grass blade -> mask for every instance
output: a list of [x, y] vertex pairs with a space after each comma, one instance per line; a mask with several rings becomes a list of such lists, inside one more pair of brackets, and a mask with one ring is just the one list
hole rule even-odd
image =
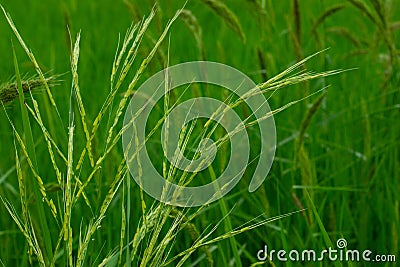
[[[317, 223], [319, 227], [326, 246], [329, 247], [333, 248], [334, 247], [326, 230], [321, 219], [315, 206], [307, 190], [306, 192], [306, 196], [307, 196], [312, 209], [312, 211], [316, 219]], [[335, 267], [340, 267], [342, 266], [339, 261], [334, 261], [333, 263]]]
[[41, 80], [43, 85], [44, 85], [50, 101], [52, 105], [56, 110], [59, 116], [60, 116], [58, 110], [58, 109], [53, 97], [48, 84], [40, 67], [36, 60], [35, 56], [33, 54], [29, 49], [23, 40], [16, 27], [9, 14], [7, 13], [2, 5], [0, 5], [1, 8], [9, 24], [18, 40], [28, 56], [33, 64], [38, 75]]
[[[41, 200], [40, 191], [38, 185], [32, 180], [27, 180], [29, 191], [32, 190], [34, 194], [35, 202], [34, 209], [38, 216], [39, 220], [39, 225], [36, 225], [36, 229], [42, 236], [44, 244], [45, 252], [45, 261], [48, 262], [53, 258], [51, 239], [47, 222], [44, 207]], [[21, 78], [20, 74], [16, 54], [13, 46], [13, 57], [15, 69], [16, 79], [20, 103], [20, 107], [22, 115], [23, 126], [25, 135], [25, 139], [28, 155], [37, 171], [37, 165], [36, 156], [32, 132], [29, 119], [28, 112], [25, 106], [25, 98], [23, 92]], [[38, 238], [40, 239], [40, 235]]]

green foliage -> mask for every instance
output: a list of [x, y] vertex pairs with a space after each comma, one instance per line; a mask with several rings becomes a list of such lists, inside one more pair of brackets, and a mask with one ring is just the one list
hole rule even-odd
[[[270, 249], [314, 249], [318, 251], [335, 244], [337, 239], [346, 238], [349, 249], [369, 249], [375, 253], [399, 255], [400, 126], [398, 122], [400, 94], [399, 57], [398, 53], [400, 10], [399, 2], [382, 0], [315, 1], [311, 4], [306, 1], [237, 0], [169, 1], [49, 1], [2, 0], [4, 15], [0, 20], [0, 104], [1, 146], [0, 187], [0, 265], [11, 266], [251, 266], [282, 266], [278, 260], [259, 262], [257, 252], [267, 244]], [[199, 59], [216, 61], [231, 65], [247, 74], [258, 84], [274, 110], [262, 119], [275, 115], [278, 141], [275, 160], [268, 178], [260, 189], [252, 193], [247, 191], [251, 170], [227, 196], [217, 202], [197, 208], [181, 209], [159, 203], [146, 195], [130, 178], [121, 147], [122, 117], [130, 97], [144, 80], [168, 65]], [[224, 153], [205, 171], [194, 175], [174, 168], [164, 157], [159, 139], [161, 126], [170, 110], [179, 103], [191, 97], [208, 96], [226, 101], [245, 120], [252, 145], [253, 161], [259, 152], [257, 123], [241, 101], [214, 87], [194, 85], [195, 91], [179, 87], [158, 103], [149, 126], [147, 143], [131, 145], [146, 146], [155, 159], [154, 164], [165, 177], [183, 184], [208, 183], [226, 168], [226, 133], [206, 122], [194, 121], [182, 130], [180, 144], [183, 151], [195, 151], [197, 139], [208, 137], [220, 140], [219, 147]], [[338, 263], [323, 262], [321, 266], [337, 266]], [[315, 266], [313, 262], [303, 265]]]

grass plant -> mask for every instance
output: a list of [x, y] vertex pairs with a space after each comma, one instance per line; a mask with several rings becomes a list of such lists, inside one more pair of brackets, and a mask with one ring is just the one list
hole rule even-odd
[[[0, 41], [1, 48], [10, 46], [10, 54], [0, 61], [0, 70], [13, 78], [3, 81], [0, 87], [0, 99], [3, 109], [0, 114], [2, 142], [0, 152], [4, 159], [0, 164], [0, 236], [0, 265], [13, 266], [282, 266], [276, 259], [260, 261], [256, 253], [266, 245], [271, 249], [322, 249], [335, 246], [338, 238], [346, 238], [349, 249], [368, 249], [377, 253], [399, 255], [399, 127], [397, 121], [399, 113], [399, 96], [397, 12], [400, 7], [394, 1], [350, 0], [346, 3], [324, 0], [309, 8], [301, 1], [273, 2], [268, 0], [230, 1], [207, 0], [172, 3], [141, 1], [142, 5], [126, 0], [108, 6], [70, 1], [48, 5], [56, 14], [47, 14], [44, 19], [65, 23], [53, 41], [51, 31], [37, 31], [18, 15], [23, 11], [10, 1], [1, 1], [5, 20], [0, 20], [0, 28], [14, 43]], [[241, 99], [222, 88], [193, 84], [166, 94], [152, 113], [146, 129], [146, 139], [142, 144], [134, 137], [129, 145], [137, 149], [146, 147], [158, 171], [166, 179], [182, 185], [204, 184], [216, 179], [226, 167], [230, 132], [225, 131], [210, 119], [190, 121], [179, 135], [179, 146], [186, 156], [201, 157], [196, 147], [203, 138], [213, 138], [218, 149], [217, 160], [204, 171], [189, 172], [177, 169], [162, 152], [161, 129], [174, 107], [190, 98], [209, 95], [225, 102], [228, 107], [238, 113], [251, 140], [252, 161], [257, 161], [259, 133], [257, 124], [274, 115], [278, 133], [277, 152], [270, 174], [260, 189], [250, 194], [247, 189], [251, 174], [252, 162], [242, 180], [227, 196], [213, 203], [193, 208], [179, 208], [153, 200], [132, 180], [121, 146], [121, 138], [124, 132], [123, 116], [130, 99], [142, 82], [160, 69], [186, 60], [217, 60], [242, 70], [257, 82], [260, 92], [251, 89]], [[244, 100], [262, 94], [270, 103], [272, 111], [260, 118], [254, 118]], [[318, 266], [356, 266], [356, 263], [324, 262]], [[109, 29], [121, 31], [130, 24], [122, 38]], [[288, 9], [295, 19], [278, 16]], [[227, 113], [226, 108], [215, 110], [214, 117]], [[32, 10], [40, 10], [44, 6], [28, 3]], [[286, 262], [287, 266], [297, 266], [298, 262]], [[355, 13], [348, 24], [344, 19]], [[99, 20], [98, 26], [92, 23], [93, 18]], [[350, 26], [355, 23], [360, 25], [359, 29]], [[81, 17], [86, 10], [89, 18]], [[139, 171], [142, 180], [147, 175]], [[311, 261], [305, 266], [317, 266]], [[48, 38], [40, 45], [40, 38]], [[64, 22], [55, 19], [64, 16]], [[182, 160], [178, 154], [173, 160]], [[397, 266], [389, 262], [385, 266]]]

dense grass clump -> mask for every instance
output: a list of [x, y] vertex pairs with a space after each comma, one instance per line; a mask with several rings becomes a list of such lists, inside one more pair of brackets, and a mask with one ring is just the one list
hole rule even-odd
[[[259, 259], [256, 254], [267, 245], [270, 250], [296, 250], [336, 248], [338, 239], [345, 238], [348, 249], [371, 250], [374, 254], [399, 255], [399, 162], [400, 127], [397, 122], [399, 115], [399, 6], [397, 2], [372, 0], [322, 1], [311, 4], [300, 1], [230, 1], [206, 0], [181, 3], [170, 1], [117, 1], [106, 3], [67, 1], [28, 2], [23, 10], [17, 0], [1, 2], [5, 19], [0, 19], [0, 60], [0, 79], [15, 78], [0, 81], [1, 124], [0, 205], [0, 265], [15, 266], [276, 266], [284, 265], [276, 258]], [[142, 144], [132, 141], [131, 146], [146, 147], [155, 167], [164, 178], [182, 185], [206, 184], [218, 177], [227, 166], [229, 148], [228, 133], [214, 122], [198, 119], [186, 124], [179, 135], [179, 146], [187, 157], [196, 159], [198, 142], [206, 137], [217, 141], [218, 153], [214, 162], [205, 170], [193, 173], [178, 169], [166, 159], [161, 142], [162, 127], [173, 108], [188, 99], [205, 96], [224, 101], [244, 122], [251, 144], [251, 160], [241, 182], [226, 196], [213, 203], [193, 208], [179, 208], [153, 200], [131, 179], [121, 145], [124, 113], [132, 96], [143, 81], [165, 67], [191, 60], [211, 60], [234, 66], [254, 80], [272, 108], [261, 120], [274, 116], [278, 139], [274, 164], [264, 184], [256, 192], [248, 193], [248, 186], [260, 151], [258, 122], [244, 101], [223, 88], [211, 85], [194, 84], [173, 90], [156, 103], [146, 127], [146, 141]], [[322, 266], [347, 266], [351, 263], [326, 260], [318, 264]], [[299, 262], [287, 261], [286, 266], [299, 266]], [[306, 266], [316, 266], [316, 262], [302, 262]], [[245, 97], [254, 97], [252, 90]], [[397, 266], [392, 261], [385, 266]]]

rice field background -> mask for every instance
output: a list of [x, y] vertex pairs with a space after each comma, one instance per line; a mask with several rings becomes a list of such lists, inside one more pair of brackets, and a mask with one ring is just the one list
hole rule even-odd
[[[0, 266], [370, 266], [397, 266], [396, 262], [312, 261], [280, 261], [276, 258], [260, 260], [256, 254], [266, 246], [271, 250], [321, 250], [337, 247], [336, 240], [345, 239], [349, 250], [370, 250], [375, 254], [399, 256], [400, 94], [399, 54], [400, 30], [400, 2], [388, 0], [308, 1], [235, 0], [145, 1], [122, 0], [110, 1], [38, 1], [0, 0], [5, 12], [0, 15], [0, 156]], [[123, 155], [120, 133], [126, 101], [147, 78], [168, 66], [195, 60], [207, 60], [227, 64], [245, 73], [256, 83], [265, 86], [265, 95], [272, 110], [283, 110], [274, 115], [277, 133], [276, 155], [269, 176], [257, 191], [249, 193], [247, 188], [251, 178], [252, 163], [237, 186], [221, 200], [196, 208], [179, 208], [160, 203], [147, 195], [130, 177]], [[173, 169], [163, 155], [157, 123], [166, 116], [165, 105], [204, 95], [225, 101], [229, 95], [224, 88], [194, 86], [191, 90], [180, 88], [159, 103], [146, 127], [146, 133], [155, 132], [146, 145], [155, 166], [164, 177], [171, 172], [176, 180], [187, 174]], [[200, 184], [208, 183], [223, 171], [228, 160], [225, 152], [230, 148], [225, 144], [210, 168], [197, 174], [195, 181]], [[181, 141], [189, 156], [197, 145], [206, 121], [199, 120], [183, 131]], [[257, 161], [259, 131], [250, 127], [247, 132], [252, 143], [251, 158]], [[314, 55], [286, 76], [276, 76], [311, 55]], [[243, 105], [234, 109], [243, 119], [250, 115], [247, 107]], [[227, 133], [216, 125], [212, 137], [217, 140]]]

